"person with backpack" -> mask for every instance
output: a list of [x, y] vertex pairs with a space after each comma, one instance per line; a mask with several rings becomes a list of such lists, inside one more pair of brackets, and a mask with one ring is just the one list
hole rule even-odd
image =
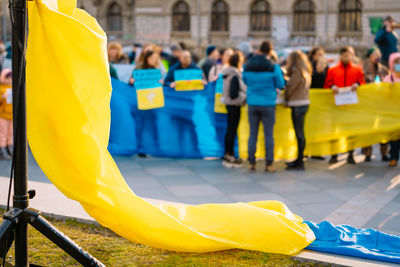
[[272, 49], [272, 43], [268, 41], [264, 41], [259, 48], [256, 54], [248, 60], [244, 67], [244, 71], [243, 75], [244, 81], [247, 86], [247, 95], [248, 113], [250, 128], [250, 137], [248, 143], [248, 157], [250, 165], [250, 170], [256, 170], [256, 159], [255, 157], [259, 126], [260, 122], [262, 122], [264, 129], [266, 160], [266, 164], [265, 171], [272, 172], [276, 170], [274, 166], [274, 142], [273, 133], [275, 121], [276, 100], [278, 92], [276, 91], [283, 89], [284, 85], [284, 81], [283, 74], [279, 65], [274, 64], [266, 58], [270, 53]]
[[227, 131], [225, 137], [225, 155], [223, 161], [223, 165], [227, 167], [237, 167], [242, 165], [242, 160], [235, 158], [234, 151], [234, 146], [241, 114], [241, 107], [246, 103], [246, 92], [247, 88], [243, 81], [241, 71], [241, 67], [243, 63], [243, 59], [240, 52], [236, 52], [228, 59], [228, 66], [223, 69], [221, 73], [223, 78], [223, 94], [222, 101], [226, 106], [228, 112], [227, 117]]

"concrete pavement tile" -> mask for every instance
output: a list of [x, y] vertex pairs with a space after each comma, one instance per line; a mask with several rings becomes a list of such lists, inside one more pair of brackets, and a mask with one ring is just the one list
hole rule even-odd
[[217, 195], [219, 196], [223, 195], [223, 193], [213, 186], [208, 184], [200, 184], [196, 185], [183, 185], [169, 186], [165, 187], [175, 196], [178, 197], [199, 196], [213, 196]]
[[320, 191], [302, 191], [298, 192], [284, 192], [280, 193], [281, 196], [285, 198], [290, 200], [291, 202], [299, 204], [313, 204], [331, 202], [341, 202], [340, 198], [335, 197], [330, 194], [326, 192]]
[[204, 173], [199, 173], [198, 175], [209, 183], [211, 184], [228, 183], [247, 183], [252, 181], [247, 177], [237, 173], [215, 173], [217, 174], [210, 173], [202, 174]]
[[222, 192], [227, 195], [246, 194], [250, 192], [253, 194], [263, 193], [270, 192], [267, 188], [262, 186], [258, 183], [253, 182], [250, 182], [246, 183], [226, 183], [214, 184], [214, 186], [220, 190]]
[[355, 184], [351, 179], [343, 177], [334, 177], [336, 178], [326, 179], [306, 179], [307, 183], [314, 185], [313, 186], [318, 188], [322, 190], [333, 189], [338, 189], [354, 187], [360, 187], [360, 185]]
[[353, 197], [360, 193], [363, 189], [363, 187], [352, 187], [348, 188], [332, 189], [330, 189], [325, 191], [332, 195], [336, 197], [341, 200], [345, 201], [352, 198]]
[[178, 185], [190, 185], [203, 184], [207, 184], [207, 181], [200, 177], [196, 175], [173, 175], [171, 176], [156, 176], [155, 179], [157, 179], [161, 184], [165, 186]]
[[266, 201], [273, 200], [274, 200], [283, 202], [285, 205], [289, 205], [293, 204], [293, 202], [277, 194], [273, 193], [264, 193], [254, 194], [250, 193], [248, 194], [239, 194], [229, 195], [229, 197], [236, 201], [241, 202]]
[[150, 168], [146, 168], [145, 170], [149, 173], [154, 176], [163, 176], [182, 175], [194, 175], [194, 172], [189, 169], [185, 167], [152, 167]]
[[310, 183], [307, 182], [297, 181], [293, 179], [289, 180], [290, 179], [284, 179], [286, 180], [268, 181], [264, 181], [259, 183], [261, 184], [273, 192], [286, 192], [305, 191], [317, 191], [318, 189]]

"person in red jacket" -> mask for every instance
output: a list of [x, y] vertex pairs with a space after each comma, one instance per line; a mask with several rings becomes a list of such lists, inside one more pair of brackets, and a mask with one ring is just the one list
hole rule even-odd
[[[325, 81], [324, 88], [328, 88], [333, 90], [334, 94], [339, 94], [339, 88], [347, 87], [351, 87], [353, 91], [356, 91], [359, 86], [365, 84], [364, 74], [362, 68], [356, 65], [352, 61], [354, 56], [352, 52], [352, 47], [347, 46], [340, 49], [340, 60], [338, 64], [328, 70], [327, 76]], [[353, 150], [349, 152], [347, 160], [348, 164], [354, 164], [356, 163], [353, 156]], [[329, 162], [331, 164], [338, 163], [337, 155], [333, 155]]]

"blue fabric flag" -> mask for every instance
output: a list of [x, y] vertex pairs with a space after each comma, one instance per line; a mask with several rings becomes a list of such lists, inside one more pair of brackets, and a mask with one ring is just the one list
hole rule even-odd
[[318, 224], [305, 221], [313, 231], [316, 237], [316, 240], [306, 248], [315, 251], [331, 253], [356, 257], [395, 263], [400, 263], [400, 236], [389, 235], [373, 229], [357, 229], [348, 225], [342, 225], [336, 226], [326, 221], [322, 222]]

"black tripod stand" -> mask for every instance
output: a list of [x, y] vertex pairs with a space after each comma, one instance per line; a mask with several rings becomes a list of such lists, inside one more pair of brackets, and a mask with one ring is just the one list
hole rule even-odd
[[84, 251], [71, 240], [55, 228], [41, 216], [39, 211], [29, 208], [29, 200], [34, 197], [35, 191], [27, 191], [27, 146], [26, 123], [26, 101], [25, 76], [26, 18], [27, 20], [26, 0], [11, 0], [10, 11], [10, 15], [12, 27], [12, 64], [13, 112], [14, 134], [14, 148], [12, 168], [12, 175], [15, 180], [14, 184], [13, 209], [7, 212], [3, 217], [4, 220], [0, 226], [0, 258], [3, 258], [0, 263], [0, 267], [5, 261], [6, 254], [15, 240], [15, 265], [18, 267], [25, 267], [29, 265], [28, 258], [28, 248], [27, 227], [28, 223], [67, 253], [81, 264], [85, 266], [105, 266], [89, 254]]

